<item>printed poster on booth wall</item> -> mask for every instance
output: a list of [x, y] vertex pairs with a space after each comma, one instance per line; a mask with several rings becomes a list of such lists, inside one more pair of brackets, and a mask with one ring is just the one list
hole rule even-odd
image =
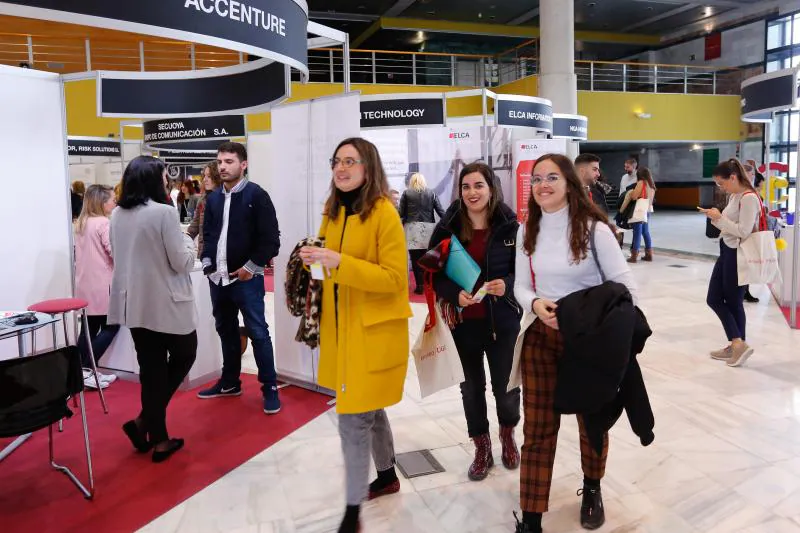
[[531, 193], [531, 177], [533, 168], [539, 157], [549, 153], [566, 154], [566, 139], [528, 139], [526, 140], [518, 140], [513, 143], [513, 168], [515, 168], [516, 184], [516, 204], [518, 220], [523, 221], [527, 219], [528, 209], [528, 203]]

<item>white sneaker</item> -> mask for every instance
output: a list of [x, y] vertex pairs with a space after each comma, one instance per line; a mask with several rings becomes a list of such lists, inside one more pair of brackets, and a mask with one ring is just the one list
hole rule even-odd
[[110, 384], [116, 381], [119, 378], [114, 374], [103, 374], [99, 372], [98, 371], [98, 376], [101, 383], [106, 383]]
[[[89, 374], [87, 377], [84, 371], [84, 385], [87, 389], [97, 390], [97, 384], [94, 375], [89, 370]], [[104, 381], [100, 378], [100, 387], [105, 390], [109, 385], [109, 383]]]

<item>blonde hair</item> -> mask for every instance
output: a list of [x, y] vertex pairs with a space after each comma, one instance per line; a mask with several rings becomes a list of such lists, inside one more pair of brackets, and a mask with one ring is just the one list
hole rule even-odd
[[85, 192], [82, 210], [76, 222], [76, 232], [81, 235], [85, 229], [88, 218], [93, 217], [105, 217], [104, 204], [110, 199], [113, 194], [113, 190], [110, 186], [104, 185], [91, 185]]
[[425, 177], [419, 173], [415, 173], [411, 176], [409, 184], [412, 189], [418, 192], [421, 192], [427, 189], [427, 183]]

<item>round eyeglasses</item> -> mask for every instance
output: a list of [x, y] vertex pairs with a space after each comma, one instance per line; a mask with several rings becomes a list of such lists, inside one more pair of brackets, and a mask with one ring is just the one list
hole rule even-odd
[[347, 169], [352, 168], [355, 164], [359, 164], [363, 163], [363, 160], [348, 157], [344, 158], [331, 158], [329, 161], [332, 169], [334, 169], [340, 164]]

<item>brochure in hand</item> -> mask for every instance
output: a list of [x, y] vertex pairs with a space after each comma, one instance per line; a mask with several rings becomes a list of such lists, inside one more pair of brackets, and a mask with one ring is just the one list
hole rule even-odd
[[469, 293], [473, 293], [481, 273], [481, 268], [469, 254], [454, 234], [451, 238], [449, 254], [445, 268], [445, 273], [450, 279]]

